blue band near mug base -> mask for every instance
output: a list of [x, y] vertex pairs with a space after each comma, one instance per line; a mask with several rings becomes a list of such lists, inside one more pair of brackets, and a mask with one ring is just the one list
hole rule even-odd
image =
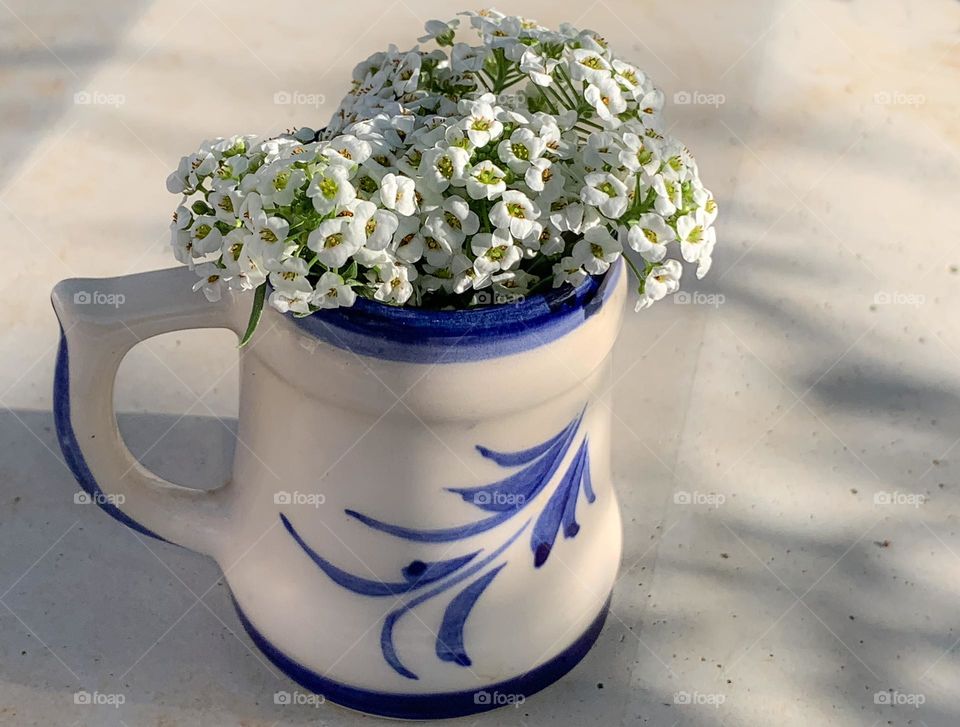
[[270, 660], [274, 665], [295, 682], [335, 704], [363, 713], [396, 719], [417, 720], [454, 718], [483, 712], [514, 703], [519, 696], [526, 697], [543, 689], [562, 677], [581, 661], [598, 638], [609, 610], [610, 602], [609, 596], [596, 618], [580, 636], [562, 652], [540, 666], [511, 679], [465, 691], [412, 694], [389, 693], [358, 688], [337, 682], [314, 672], [280, 651], [253, 625], [234, 598], [233, 602], [243, 626], [255, 644]]

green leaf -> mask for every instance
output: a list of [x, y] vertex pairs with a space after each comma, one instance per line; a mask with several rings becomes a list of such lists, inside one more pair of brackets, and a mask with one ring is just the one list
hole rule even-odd
[[197, 215], [209, 215], [215, 213], [212, 207], [202, 200], [195, 200], [191, 206], [191, 210]]
[[259, 323], [262, 313], [266, 293], [267, 283], [265, 282], [256, 289], [247, 328], [238, 346], [240, 348], [244, 347], [251, 339]]

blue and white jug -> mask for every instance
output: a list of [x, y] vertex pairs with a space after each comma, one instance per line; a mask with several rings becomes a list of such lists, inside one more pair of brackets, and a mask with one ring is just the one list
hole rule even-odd
[[585, 655], [601, 631], [621, 558], [621, 521], [610, 469], [609, 355], [622, 320], [626, 283], [622, 260], [602, 278], [508, 305], [449, 312], [390, 307], [370, 301], [297, 319], [266, 308], [254, 338], [241, 352], [239, 426], [232, 480], [219, 490], [203, 492], [165, 481], [139, 465], [118, 435], [113, 403], [114, 376], [123, 357], [137, 342], [165, 332], [194, 328], [245, 330], [250, 302], [228, 294], [218, 303], [180, 293], [196, 279], [185, 267], [96, 281], [96, 290], [124, 296], [122, 306], [83, 305], [81, 292], [91, 288], [89, 279], [65, 280], [55, 288], [52, 299], [63, 330], [54, 384], [56, 425], [63, 452], [80, 485], [112, 516], [138, 531], [212, 556], [223, 570], [241, 620], [256, 645], [292, 680], [334, 702], [365, 713], [416, 719], [462, 716], [515, 702], [562, 677]]

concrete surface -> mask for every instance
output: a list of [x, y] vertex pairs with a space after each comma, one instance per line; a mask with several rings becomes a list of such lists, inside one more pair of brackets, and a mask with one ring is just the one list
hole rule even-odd
[[[517, 708], [461, 721], [465, 725], [902, 725], [949, 727], [960, 723], [959, 478], [960, 239], [951, 220], [960, 199], [960, 4], [947, 0], [923, 2], [804, 0], [747, 1], [587, 0], [574, 2], [515, 2], [508, 8], [551, 24], [567, 20], [602, 31], [618, 51], [646, 68], [672, 99], [685, 91], [696, 104], [671, 104], [668, 113], [722, 204], [715, 268], [686, 306], [668, 302], [628, 319], [616, 351], [617, 470], [624, 508], [626, 551], [612, 615], [594, 652], [562, 682]], [[174, 547], [143, 541], [91, 506], [74, 504], [75, 488], [51, 433], [50, 392], [57, 328], [46, 297], [61, 277], [114, 275], [170, 265], [166, 226], [173, 203], [162, 182], [179, 157], [204, 136], [323, 124], [357, 60], [389, 42], [412, 43], [424, 18], [447, 16], [456, 6], [412, 0], [315, 4], [194, 1], [47, 3], [0, 0], [0, 236], [8, 276], [0, 300], [0, 725], [371, 725], [373, 721], [331, 707], [277, 706], [272, 694], [292, 686], [255, 652], [240, 628], [213, 563]], [[115, 399], [130, 447], [161, 474], [209, 486], [227, 477], [236, 403], [235, 354], [228, 335], [193, 333], [156, 338], [133, 351], [122, 368]], [[124, 697], [121, 707], [74, 704], [78, 689]], [[280, 90], [311, 103], [276, 105]]]

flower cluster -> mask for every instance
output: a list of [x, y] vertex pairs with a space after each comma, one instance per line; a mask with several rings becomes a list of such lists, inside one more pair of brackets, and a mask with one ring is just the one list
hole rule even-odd
[[322, 132], [306, 128], [267, 141], [241, 135], [205, 143], [168, 178], [168, 190], [184, 196], [171, 225], [176, 258], [195, 268], [200, 278], [196, 287], [215, 300], [224, 288], [259, 291], [261, 301], [269, 280], [271, 305], [303, 316], [319, 309], [352, 305], [358, 295], [395, 305], [462, 307], [485, 301], [506, 301], [603, 273], [623, 255], [638, 280], [638, 310], [678, 290], [683, 261], [696, 264], [698, 278], [709, 270], [715, 239], [716, 202], [700, 181], [696, 163], [685, 147], [662, 131], [663, 96], [642, 71], [614, 56], [601, 36], [565, 25], [555, 32], [527, 19], [486, 11], [463, 14], [482, 39], [478, 45], [459, 42], [459, 20], [428, 22], [421, 43], [435, 42], [434, 50], [389, 48], [370, 57], [355, 68], [352, 88]]

